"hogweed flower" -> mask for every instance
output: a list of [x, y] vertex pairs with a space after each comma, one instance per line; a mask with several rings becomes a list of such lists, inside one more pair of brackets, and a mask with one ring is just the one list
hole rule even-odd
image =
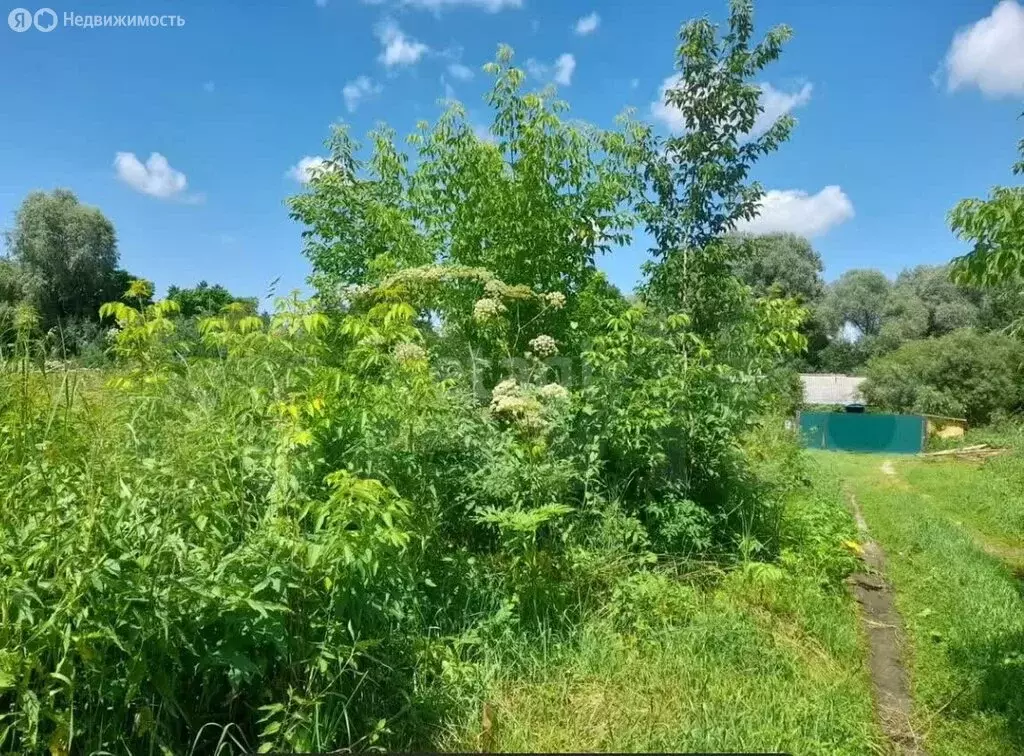
[[531, 352], [541, 359], [555, 356], [558, 352], [557, 344], [551, 336], [542, 334], [529, 341], [528, 344]]
[[569, 397], [569, 392], [565, 387], [557, 383], [549, 383], [539, 388], [538, 393], [543, 399], [556, 402], [561, 401], [566, 401]]
[[427, 352], [420, 346], [413, 343], [408, 342], [402, 343], [395, 346], [392, 353], [396, 361], [403, 365], [414, 362], [426, 361], [427, 357]]
[[485, 322], [496, 318], [506, 311], [506, 307], [499, 300], [492, 298], [483, 298], [474, 303], [473, 314], [474, 321]]
[[541, 295], [543, 300], [546, 302], [549, 307], [555, 310], [560, 310], [566, 305], [566, 297], [562, 292], [554, 291]]

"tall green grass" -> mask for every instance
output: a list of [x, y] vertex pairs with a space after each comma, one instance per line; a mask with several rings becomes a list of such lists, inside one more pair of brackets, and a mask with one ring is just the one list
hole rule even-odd
[[896, 603], [908, 631], [907, 640], [917, 727], [926, 736], [926, 746], [931, 754], [1003, 754], [1024, 752], [1024, 596], [1020, 575], [1013, 564], [987, 545], [1020, 544], [1021, 477], [1024, 461], [1019, 452], [981, 465], [969, 462], [933, 462], [916, 459], [890, 460], [896, 474], [887, 475], [878, 470], [883, 460], [874, 455], [821, 455], [847, 480], [850, 490], [857, 496], [873, 535], [887, 552], [887, 576], [895, 588]]
[[[726, 725], [700, 740], [680, 729], [648, 742], [801, 746], [870, 741], [850, 608], [839, 581], [851, 565], [840, 546], [850, 522], [833, 499], [794, 509], [804, 458], [779, 422], [700, 414], [680, 421], [672, 401], [730, 407], [722, 373], [691, 359], [692, 376], [631, 376], [634, 363], [614, 340], [594, 346], [613, 367], [575, 394], [548, 380], [545, 365], [531, 362], [533, 375], [496, 385], [492, 402], [479, 401], [466, 375], [438, 376], [410, 305], [388, 301], [356, 313], [326, 315], [311, 304], [292, 299], [268, 322], [234, 311], [204, 323], [200, 345], [182, 343], [168, 302], [136, 309], [115, 304], [117, 368], [101, 373], [48, 373], [31, 341], [22, 337], [0, 378], [0, 749], [28, 753], [210, 753], [432, 748], [458, 741], [497, 683], [575, 663], [586, 669], [600, 637], [668, 672], [667, 658], [708, 648], [704, 669], [747, 669], [750, 710], [732, 734]], [[710, 565], [717, 595], [664, 574]], [[723, 686], [700, 721], [730, 718], [735, 695]], [[650, 332], [638, 340], [671, 356], [674, 347]], [[622, 657], [608, 660], [610, 680], [627, 668]], [[700, 698], [689, 688], [681, 713]], [[623, 401], [622, 376], [636, 384]], [[688, 457], [676, 454], [685, 434]]]
[[775, 751], [802, 754], [864, 754], [884, 752], [883, 741], [874, 723], [870, 685], [855, 605], [840, 580], [854, 566], [854, 559], [842, 544], [856, 536], [835, 481], [812, 467], [813, 487], [789, 498], [782, 518], [783, 552], [778, 564], [751, 562], [727, 571], [699, 569], [689, 574], [642, 573], [623, 580], [604, 609], [587, 617], [570, 638], [538, 647], [517, 648], [491, 660], [489, 684], [481, 694], [488, 703], [484, 727], [481, 707], [471, 713], [445, 744], [458, 749], [488, 748], [518, 752], [599, 751]]

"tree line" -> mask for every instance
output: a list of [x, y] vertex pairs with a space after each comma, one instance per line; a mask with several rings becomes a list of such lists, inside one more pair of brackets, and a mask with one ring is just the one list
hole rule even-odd
[[[101, 359], [105, 351], [106, 333], [113, 321], [101, 318], [98, 312], [104, 303], [123, 299], [132, 280], [140, 278], [121, 267], [115, 229], [111, 221], [97, 208], [81, 204], [74, 193], [66, 189], [57, 189], [51, 192], [32, 191], [24, 200], [15, 214], [13, 228], [5, 232], [6, 255], [0, 257], [0, 347], [10, 342], [20, 319], [30, 318], [37, 333], [45, 335], [49, 356]], [[222, 285], [202, 281], [194, 287], [169, 286], [167, 297], [177, 303], [182, 318], [191, 319], [218, 313], [226, 306], [237, 302], [253, 313], [258, 307], [258, 299], [235, 296]], [[150, 296], [143, 304], [151, 304]]]
[[732, 237], [732, 243], [742, 251], [736, 262], [737, 275], [758, 294], [794, 297], [810, 311], [802, 328], [809, 346], [793, 363], [799, 371], [865, 375], [869, 379], [863, 388], [867, 402], [881, 409], [963, 417], [982, 423], [1018, 411], [1024, 404], [1024, 350], [1015, 334], [1024, 315], [1024, 290], [1012, 276], [985, 281], [956, 274], [960, 264], [920, 265], [902, 270], [893, 280], [875, 268], [850, 269], [830, 284], [824, 281], [822, 258], [807, 239], [790, 234], [777, 234]]

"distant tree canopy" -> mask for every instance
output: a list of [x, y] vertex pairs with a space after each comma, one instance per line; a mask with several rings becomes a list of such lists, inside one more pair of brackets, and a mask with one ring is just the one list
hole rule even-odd
[[[0, 259], [0, 345], [12, 340], [16, 310], [24, 304], [33, 310], [53, 352], [58, 356], [87, 352], [102, 359], [106, 324], [101, 321], [99, 310], [104, 303], [123, 300], [137, 307], [152, 304], [152, 290], [135, 287], [131, 297], [126, 294], [136, 276], [118, 266], [119, 257], [114, 226], [99, 209], [81, 204], [72, 191], [58, 188], [51, 192], [32, 192], [25, 199], [15, 214], [13, 227], [4, 234], [8, 254]], [[193, 288], [170, 287], [168, 296], [179, 304], [183, 316], [188, 318], [219, 313], [228, 304], [242, 304], [248, 312], [256, 312], [258, 299], [237, 297], [221, 285], [202, 282]]]
[[794, 297], [810, 310], [810, 316], [801, 329], [808, 342], [808, 351], [796, 364], [802, 370], [849, 373], [861, 373], [870, 359], [893, 352], [910, 341], [940, 337], [969, 327], [984, 332], [1004, 330], [1024, 318], [1024, 286], [1006, 282], [981, 287], [954, 277], [952, 265], [922, 265], [902, 270], [894, 281], [875, 269], [850, 269], [829, 285], [824, 282], [822, 258], [807, 239], [791, 234], [779, 233], [763, 235], [732, 234], [725, 241], [733, 249], [734, 271], [759, 297], [772, 296]]
[[891, 284], [884, 274], [877, 270], [869, 269], [855, 269], [844, 272], [837, 281], [831, 285], [821, 307], [823, 318], [833, 333], [839, 332], [847, 323], [856, 328], [860, 335], [869, 337], [877, 335], [882, 327], [885, 308], [890, 292]]
[[6, 233], [8, 252], [0, 277], [0, 297], [8, 302], [25, 301], [36, 309], [45, 330], [63, 321], [81, 319], [96, 320], [101, 303], [120, 296], [130, 275], [118, 268], [118, 255], [115, 232], [112, 224], [98, 209], [80, 204], [75, 195], [68, 190], [58, 189], [51, 193], [35, 192], [28, 195], [17, 212], [13, 229]]
[[258, 299], [237, 297], [220, 284], [211, 285], [204, 280], [194, 287], [180, 287], [173, 285], [168, 288], [167, 299], [175, 301], [180, 309], [180, 314], [184, 317], [198, 317], [215, 315], [221, 312], [228, 305], [237, 303], [242, 305], [254, 314], [258, 307]]
[[825, 285], [822, 277], [823, 263], [820, 255], [805, 238], [789, 233], [776, 233], [756, 236], [735, 235], [728, 238], [728, 243], [744, 248], [736, 266], [736, 271], [741, 280], [754, 290], [755, 295], [762, 297], [770, 295], [795, 298], [805, 304], [817, 302], [825, 293]]
[[998, 333], [980, 333], [972, 329], [961, 329], [943, 336], [907, 342], [891, 353], [871, 359], [867, 367], [867, 380], [862, 388], [866, 401], [886, 410], [963, 417], [973, 423], [986, 423], [996, 415], [1013, 413], [1024, 409], [1024, 344], [1007, 335]]

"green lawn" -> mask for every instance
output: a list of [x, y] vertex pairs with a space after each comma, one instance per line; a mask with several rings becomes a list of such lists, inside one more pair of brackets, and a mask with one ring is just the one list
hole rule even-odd
[[[917, 724], [931, 755], [1024, 753], [1024, 611], [1019, 557], [1024, 551], [1024, 461], [1019, 452], [981, 464], [959, 461], [929, 461], [913, 458], [817, 453], [817, 458], [843, 478], [848, 490], [858, 498], [872, 535], [887, 552], [886, 576], [895, 589], [896, 603], [904, 621]], [[881, 468], [888, 461], [888, 473]]]

